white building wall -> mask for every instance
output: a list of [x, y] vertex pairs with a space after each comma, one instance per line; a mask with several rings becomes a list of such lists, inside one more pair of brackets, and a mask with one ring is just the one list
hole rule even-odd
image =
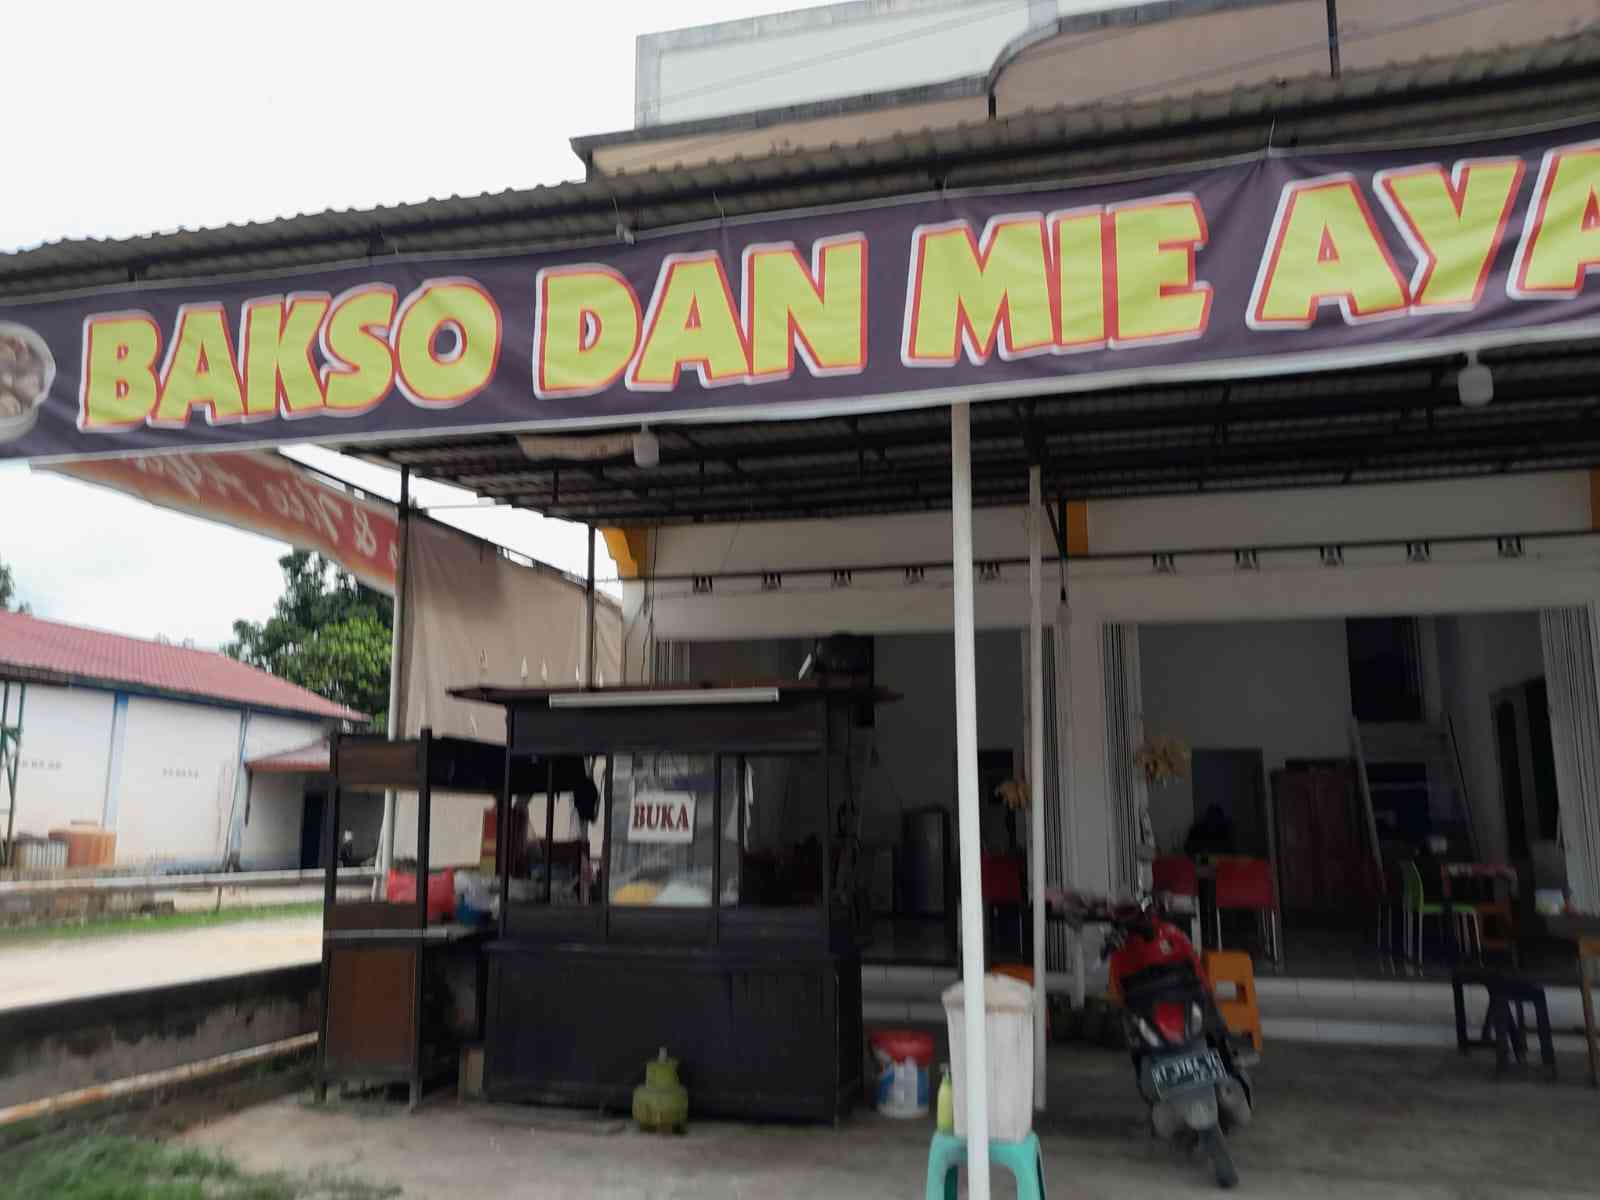
[[[33, 685], [28, 690], [18, 782], [17, 832], [42, 836], [75, 820], [101, 824], [107, 817], [108, 786], [114, 795], [110, 826], [117, 831], [117, 863], [219, 859], [237, 777], [239, 711], [210, 705], [129, 696], [122, 755], [115, 780], [110, 779], [116, 693], [94, 689]], [[297, 858], [303, 806], [297, 777], [276, 777], [296, 780], [292, 796], [288, 784], [269, 784], [257, 797], [245, 835], [244, 862], [285, 862]], [[267, 754], [307, 744], [318, 737], [325, 725], [315, 719], [253, 714], [247, 741], [247, 755]]]
[[[435, 792], [432, 797], [429, 850], [430, 867], [436, 869], [448, 867], [474, 867], [481, 861], [483, 814], [493, 806], [493, 799], [486, 795]], [[396, 799], [395, 859], [415, 858], [417, 850], [416, 830], [417, 810], [417, 794], [401, 792]], [[535, 802], [538, 829], [543, 829], [543, 795]]]
[[[73, 821], [102, 822], [115, 699], [112, 693], [87, 689], [33, 685], [27, 689], [17, 787], [16, 832], [42, 836]], [[0, 784], [0, 807], [9, 807], [10, 799]]]
[[[286, 869], [298, 866], [304, 810], [305, 776], [264, 774], [248, 777], [249, 795], [240, 848], [240, 865], [246, 869]], [[311, 719], [251, 713], [246, 734], [246, 760], [302, 747], [321, 738], [325, 724]]]
[[215, 861], [221, 857], [238, 766], [240, 713], [236, 710], [135, 696], [130, 698], [118, 798], [117, 863]]
[[[1145, 558], [1073, 563], [1068, 586], [1070, 621], [1059, 630], [1065, 667], [1060, 702], [1069, 715], [1062, 783], [1076, 837], [1077, 877], [1084, 887], [1106, 887], [1112, 869], [1100, 636], [1104, 624], [1295, 620], [1370, 615], [1474, 614], [1600, 603], [1600, 555], [1592, 538], [1529, 544], [1524, 558], [1501, 558], [1492, 544], [1434, 545], [1430, 562], [1410, 563], [1394, 540], [1591, 530], [1590, 476], [1581, 471], [1441, 482], [1089, 502], [1087, 517], [1090, 554], [1221, 549], [1220, 553], [1179, 558], [1175, 574], [1158, 574]], [[627, 585], [624, 598], [630, 680], [637, 677], [650, 638], [686, 640], [815, 636], [841, 630], [870, 634], [950, 631], [953, 617], [947, 567], [913, 585], [898, 574], [855, 575], [849, 587], [790, 576], [779, 591], [762, 591], [759, 581], [717, 581], [711, 594], [696, 594], [687, 580]], [[671, 528], [658, 532], [652, 564], [657, 576], [949, 562], [951, 541], [948, 513], [828, 521]], [[1025, 568], [1006, 567], [996, 582], [979, 582], [976, 601], [979, 628], [1023, 628], [1029, 610]], [[1000, 509], [975, 513], [975, 555], [978, 559], [1021, 558], [1027, 553], [1022, 510]], [[1238, 571], [1231, 550], [1292, 543], [1309, 548], [1260, 554], [1260, 570]], [[1345, 545], [1343, 567], [1322, 567], [1317, 546]], [[1060, 580], [1054, 562], [1045, 571], [1052, 598]], [[1353, 543], [1371, 540], [1392, 544], [1365, 549]]]
[[305, 806], [305, 776], [298, 774], [258, 774], [251, 778], [248, 816], [240, 845], [240, 865], [243, 870], [274, 870], [298, 868]]
[[1545, 674], [1538, 614], [1530, 611], [1441, 618], [1436, 624], [1445, 709], [1454, 724], [1464, 779], [1472, 807], [1480, 853], [1491, 861], [1507, 861], [1508, 845], [1491, 703], [1494, 691], [1528, 682]]
[[[1145, 727], [1147, 734], [1179, 737], [1195, 749], [1261, 749], [1267, 777], [1291, 758], [1346, 757], [1349, 752], [1348, 722], [1351, 706], [1346, 629], [1343, 620], [1140, 626], [1139, 636]], [[1179, 847], [1196, 815], [1190, 778], [1150, 791], [1149, 806], [1159, 848]]]

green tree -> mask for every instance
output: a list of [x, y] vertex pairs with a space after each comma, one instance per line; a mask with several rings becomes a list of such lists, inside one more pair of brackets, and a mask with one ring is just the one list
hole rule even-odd
[[228, 655], [324, 696], [328, 699], [373, 716], [375, 727], [382, 729], [386, 724], [391, 653], [392, 601], [318, 554], [298, 550], [279, 559], [286, 585], [272, 615], [264, 624], [240, 620], [234, 623], [235, 640], [223, 648]]
[[0, 560], [0, 611], [14, 611], [26, 614], [30, 613], [31, 609], [29, 605], [17, 602], [15, 581], [12, 569]]

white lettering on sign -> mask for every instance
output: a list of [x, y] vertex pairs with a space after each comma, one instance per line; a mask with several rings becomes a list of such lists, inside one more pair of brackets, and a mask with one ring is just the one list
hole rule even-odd
[[628, 842], [689, 843], [694, 839], [696, 799], [690, 792], [641, 792], [635, 794], [629, 809]]

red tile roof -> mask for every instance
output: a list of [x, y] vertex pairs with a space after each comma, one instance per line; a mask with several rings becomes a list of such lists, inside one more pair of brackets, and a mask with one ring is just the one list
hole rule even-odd
[[253, 773], [278, 774], [326, 774], [331, 772], [331, 753], [327, 739], [320, 739], [308, 744], [272, 753], [257, 756], [246, 761], [246, 768]]
[[300, 713], [323, 718], [362, 721], [363, 715], [331, 702], [307, 690], [219, 653], [133, 638], [8, 612], [0, 612], [0, 676], [8, 667], [65, 676], [72, 682], [123, 686], [180, 697], [222, 702], [245, 707]]

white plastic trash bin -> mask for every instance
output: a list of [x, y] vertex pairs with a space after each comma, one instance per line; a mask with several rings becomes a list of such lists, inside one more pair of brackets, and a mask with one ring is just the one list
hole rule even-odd
[[[990, 974], [985, 977], [989, 1135], [992, 1140], [1016, 1142], [1028, 1137], [1033, 1115], [1033, 1015], [1034, 989], [1020, 980]], [[966, 1137], [965, 1065], [966, 1061], [964, 984], [956, 983], [943, 993], [950, 1043], [955, 1112], [955, 1131], [958, 1137]]]

